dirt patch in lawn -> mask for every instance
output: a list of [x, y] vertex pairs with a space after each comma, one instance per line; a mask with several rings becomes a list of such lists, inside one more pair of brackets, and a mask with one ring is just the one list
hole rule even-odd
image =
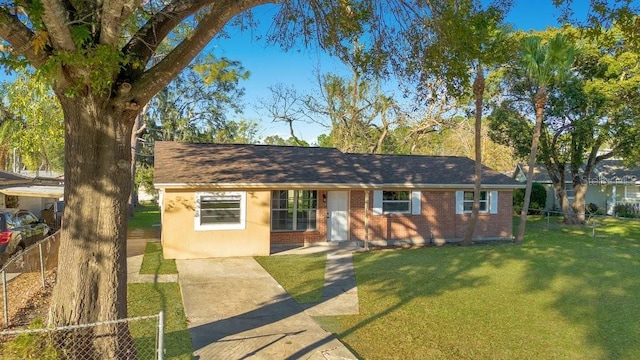
[[46, 324], [52, 289], [56, 279], [56, 270], [46, 271], [45, 283], [45, 287], [42, 286], [42, 279], [40, 273], [34, 272], [22, 274], [8, 281], [7, 291], [8, 305], [8, 314], [9, 326], [5, 323], [4, 312], [4, 297], [0, 297], [0, 307], [2, 310], [2, 316], [0, 316], [0, 330], [19, 329], [25, 328], [31, 324], [35, 319], [40, 318]]

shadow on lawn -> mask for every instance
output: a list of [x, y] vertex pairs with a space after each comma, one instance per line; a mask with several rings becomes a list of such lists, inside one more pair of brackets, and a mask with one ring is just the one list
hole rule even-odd
[[545, 231], [534, 231], [525, 249], [527, 268], [527, 286], [532, 291], [550, 291], [555, 295], [554, 308], [573, 324], [587, 328], [588, 342], [599, 347], [605, 353], [604, 358], [609, 359], [636, 358], [640, 352], [640, 329], [637, 324], [640, 317], [640, 278], [638, 274], [640, 262], [640, 221], [608, 218], [602, 220], [594, 238], [590, 228], [584, 228], [580, 237], [579, 230], [572, 229], [573, 235], [554, 234], [551, 240], [545, 238]]
[[[513, 287], [516, 297], [536, 297], [538, 293], [551, 300], [544, 305], [548, 311], [561, 316], [564, 326], [584, 335], [573, 335], [567, 339], [579, 338], [582, 343], [599, 350], [588, 354], [600, 354], [607, 359], [631, 359], [640, 354], [640, 330], [637, 322], [640, 317], [640, 241], [640, 221], [622, 223], [609, 219], [594, 239], [589, 227], [570, 226], [557, 232], [547, 232], [541, 222], [533, 221], [528, 227], [524, 245], [477, 246], [466, 248], [433, 248], [358, 254], [355, 259], [358, 287], [373, 297], [361, 302], [361, 316], [323, 321], [344, 321], [338, 334], [341, 339], [360, 336], [359, 329], [380, 326], [379, 320], [397, 313], [417, 310], [426, 313], [424, 309], [430, 302], [430, 298], [457, 291], [461, 294], [473, 294], [473, 288], [493, 286], [495, 274], [504, 274], [505, 269], [519, 268], [519, 280]], [[523, 311], [522, 304], [495, 303], [500, 307], [514, 306]], [[493, 341], [518, 341], [517, 335], [510, 337]], [[548, 332], [560, 331], [550, 322]], [[490, 275], [480, 269], [493, 269], [498, 272]], [[552, 346], [556, 344], [553, 339], [542, 339]], [[561, 348], [557, 353], [567, 356], [572, 350], [565, 352]], [[462, 357], [473, 356], [468, 353], [457, 353]], [[528, 314], [529, 318], [536, 322], [535, 314]], [[491, 344], [478, 344], [480, 348]]]

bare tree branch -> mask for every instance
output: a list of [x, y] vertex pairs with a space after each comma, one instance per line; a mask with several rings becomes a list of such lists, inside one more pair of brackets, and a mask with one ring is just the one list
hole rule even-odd
[[[149, 61], [159, 45], [173, 29], [185, 19], [214, 1], [209, 0], [193, 0], [183, 1], [177, 0], [171, 2], [159, 12], [150, 18], [145, 25], [140, 28], [123, 49], [124, 54], [133, 55], [140, 61], [145, 64]], [[229, 1], [224, 1], [223, 4], [216, 4], [215, 9], [209, 13], [216, 13], [229, 6]]]
[[189, 37], [185, 39], [156, 65], [144, 73], [132, 86], [131, 95], [139, 104], [146, 104], [150, 98], [163, 88], [183, 69], [193, 60], [230, 19], [249, 8], [264, 4], [274, 2], [269, 0], [227, 0], [219, 4], [201, 19], [198, 25]]

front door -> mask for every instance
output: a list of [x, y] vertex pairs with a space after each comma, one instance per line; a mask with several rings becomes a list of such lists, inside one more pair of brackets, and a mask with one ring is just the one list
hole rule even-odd
[[348, 240], [348, 199], [349, 191], [328, 191], [327, 207], [328, 215], [328, 222], [327, 241], [344, 241]]

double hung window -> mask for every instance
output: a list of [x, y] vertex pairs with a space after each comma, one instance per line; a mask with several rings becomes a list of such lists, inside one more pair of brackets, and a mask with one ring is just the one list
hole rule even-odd
[[383, 213], [411, 213], [411, 191], [382, 191], [382, 207]]
[[[473, 209], [473, 203], [474, 191], [464, 191], [464, 200], [463, 204], [465, 213], [471, 213]], [[479, 211], [483, 213], [488, 212], [489, 206], [488, 195], [487, 191], [480, 191], [480, 201], [479, 205], [480, 205]]]

